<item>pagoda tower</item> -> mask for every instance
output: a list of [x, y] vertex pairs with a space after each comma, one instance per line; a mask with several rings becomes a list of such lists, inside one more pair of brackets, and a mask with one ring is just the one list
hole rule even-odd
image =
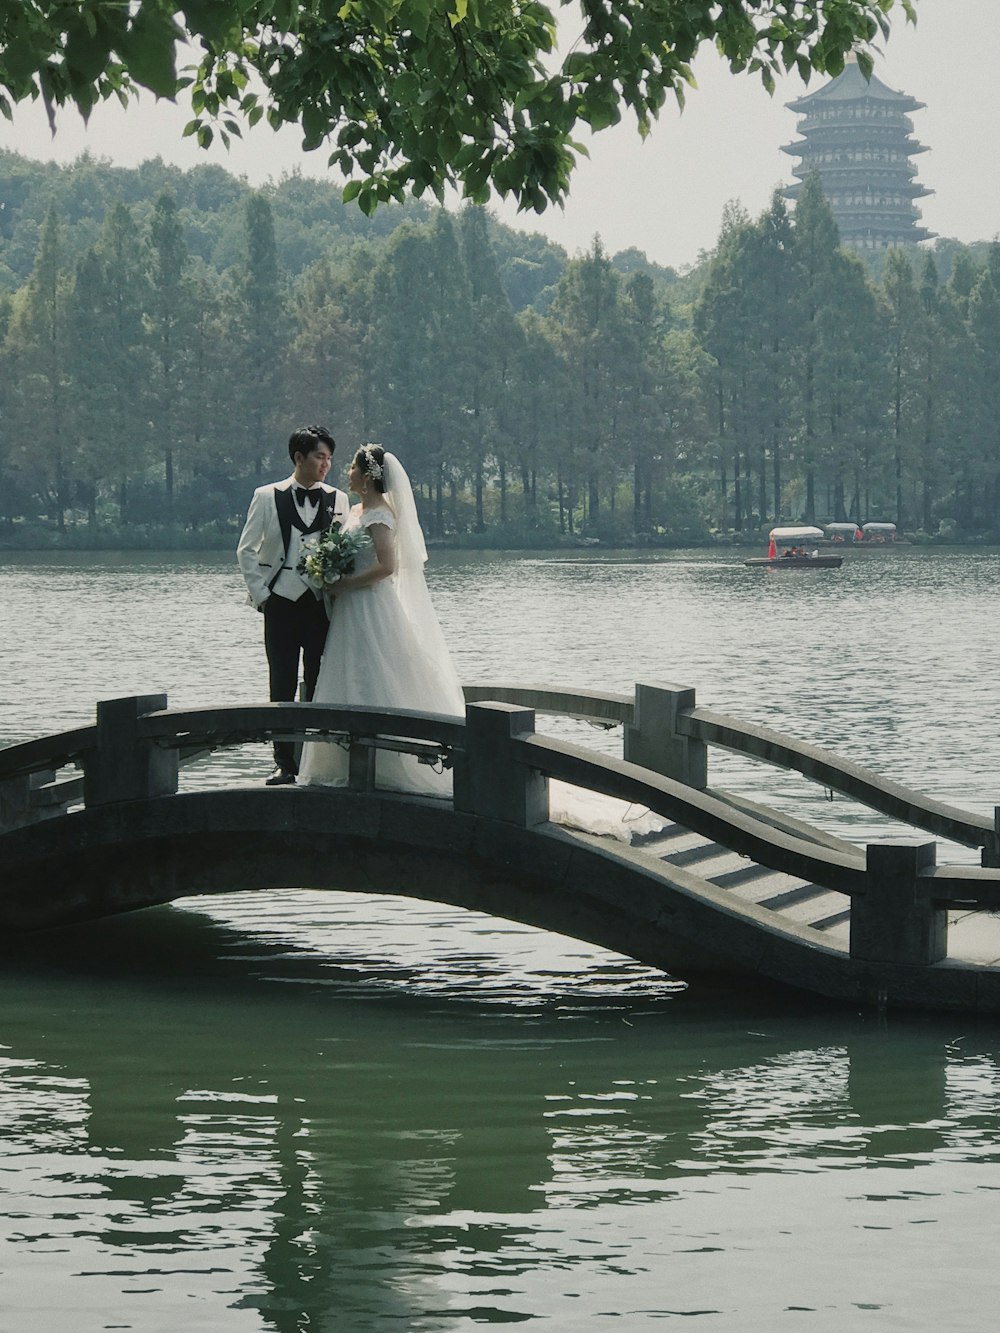
[[785, 105], [802, 116], [797, 130], [803, 137], [781, 149], [800, 160], [792, 172], [799, 182], [784, 189], [785, 197], [795, 199], [805, 178], [816, 170], [838, 226], [842, 245], [859, 250], [876, 250], [891, 246], [913, 244], [936, 235], [922, 227], [914, 199], [932, 192], [915, 182], [916, 170], [909, 159], [926, 148], [911, 138], [913, 127], [907, 114], [926, 105], [889, 87], [873, 76], [867, 81], [853, 57], [849, 57], [843, 72], [820, 89]]

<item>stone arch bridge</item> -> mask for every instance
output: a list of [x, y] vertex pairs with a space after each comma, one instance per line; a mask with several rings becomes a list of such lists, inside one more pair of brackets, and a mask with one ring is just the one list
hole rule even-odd
[[[134, 910], [195, 894], [291, 887], [395, 893], [464, 906], [620, 951], [687, 981], [757, 978], [843, 1002], [1000, 1013], [1000, 819], [957, 810], [808, 744], [697, 706], [693, 689], [640, 684], [633, 696], [517, 686], [468, 686], [466, 720], [300, 703], [172, 711], [160, 694], [103, 701], [94, 724], [0, 750], [0, 926], [7, 937]], [[712, 745], [800, 774], [904, 824], [913, 835], [856, 845], [773, 808], [709, 786], [707, 756]], [[343, 744], [350, 751], [350, 784], [342, 789], [249, 785], [213, 780], [210, 761], [198, 763], [197, 783], [188, 782], [188, 766], [220, 751], [276, 737]], [[646, 806], [664, 818], [663, 830], [626, 844], [557, 825], [548, 820], [550, 779]], [[453, 799], [432, 800], [379, 791], [375, 784], [375, 755], [386, 746], [453, 769]], [[565, 715], [624, 730], [621, 759], [538, 733], [535, 712]], [[937, 838], [979, 849], [981, 865], [939, 865]]]

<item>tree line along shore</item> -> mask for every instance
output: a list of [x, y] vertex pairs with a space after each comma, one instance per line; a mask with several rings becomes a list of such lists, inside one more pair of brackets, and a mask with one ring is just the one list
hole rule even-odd
[[85, 156], [66, 168], [6, 152], [0, 163], [0, 548], [206, 548], [232, 545], [254, 485], [287, 473], [285, 442], [295, 425], [322, 421], [338, 438], [335, 474], [363, 440], [378, 440], [406, 460], [432, 541], [474, 547], [537, 548], [582, 543], [673, 546], [756, 541], [772, 522], [890, 520], [918, 542], [1000, 541], [1000, 242], [963, 246], [953, 241], [861, 258], [840, 248], [835, 221], [814, 177], [791, 212], [778, 194], [759, 218], [727, 205], [716, 242], [684, 273], [657, 265], [636, 249], [609, 256], [600, 240], [573, 257], [540, 236], [505, 228], [481, 205], [449, 210], [417, 201], [381, 207], [368, 219], [333, 184], [292, 175], [259, 190], [214, 165], [184, 171], [155, 160], [128, 170]]

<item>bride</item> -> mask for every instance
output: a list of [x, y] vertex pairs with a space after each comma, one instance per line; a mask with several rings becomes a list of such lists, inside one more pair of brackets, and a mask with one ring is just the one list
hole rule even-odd
[[[414, 710], [465, 719], [464, 695], [427, 589], [423, 568], [427, 555], [409, 479], [398, 459], [376, 444], [365, 444], [355, 455], [348, 473], [349, 489], [360, 498], [343, 525], [344, 532], [365, 529], [372, 542], [355, 559], [354, 571], [336, 582], [332, 614], [313, 701], [339, 705]], [[376, 786], [443, 797], [451, 793], [451, 777], [419, 763], [416, 757], [379, 749], [376, 759]], [[312, 743], [305, 747], [301, 778], [306, 784], [347, 785], [348, 753], [337, 745]]]
[[[372, 709], [407, 709], [465, 720], [464, 694], [428, 591], [424, 574], [427, 552], [408, 475], [396, 456], [371, 442], [357, 451], [348, 473], [349, 489], [360, 498], [343, 525], [344, 532], [365, 529], [372, 542], [357, 555], [353, 572], [339, 578], [313, 702]], [[551, 820], [629, 842], [633, 834], [661, 827], [664, 821], [645, 812], [634, 819], [627, 804], [554, 781], [549, 784]], [[374, 779], [378, 788], [443, 797], [451, 794], [451, 775], [420, 763], [415, 756], [378, 749]], [[306, 784], [345, 786], [348, 780], [348, 754], [339, 744], [311, 742], [304, 747], [299, 779]]]

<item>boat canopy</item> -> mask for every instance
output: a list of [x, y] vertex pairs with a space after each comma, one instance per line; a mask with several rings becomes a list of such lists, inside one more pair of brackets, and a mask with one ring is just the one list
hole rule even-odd
[[854, 533], [858, 531], [858, 525], [851, 522], [834, 522], [824, 525], [827, 533], [833, 532]]
[[868, 522], [863, 525], [863, 532], [887, 532], [896, 533], [896, 524], [889, 522]]
[[814, 526], [796, 526], [792, 527], [777, 527], [771, 530], [769, 535], [771, 540], [777, 542], [796, 542], [800, 541], [822, 539], [825, 535], [822, 529]]

